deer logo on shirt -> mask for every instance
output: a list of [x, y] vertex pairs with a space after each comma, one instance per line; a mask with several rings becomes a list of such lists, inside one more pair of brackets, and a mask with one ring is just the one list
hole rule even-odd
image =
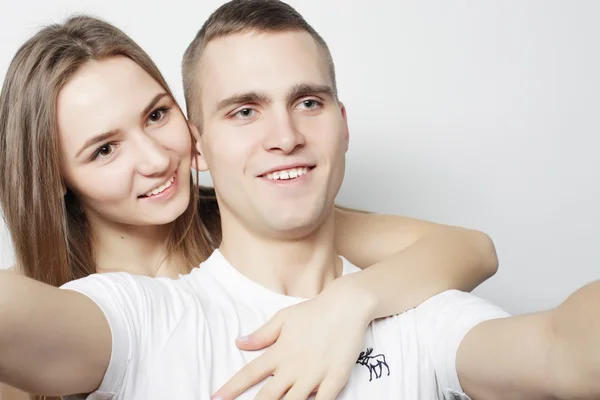
[[358, 359], [355, 363], [365, 366], [369, 369], [370, 375], [369, 381], [372, 381], [373, 377], [373, 373], [375, 373], [375, 378], [377, 379], [381, 378], [383, 371], [384, 366], [387, 370], [387, 376], [391, 375], [390, 374], [390, 370], [384, 355], [380, 354], [372, 356], [373, 348], [367, 348], [367, 352], [361, 352]]

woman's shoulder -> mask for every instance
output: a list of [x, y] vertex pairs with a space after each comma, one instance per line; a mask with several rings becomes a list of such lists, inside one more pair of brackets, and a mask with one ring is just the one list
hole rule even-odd
[[19, 390], [5, 384], [0, 383], [0, 400], [28, 400], [30, 399], [29, 395], [25, 392]]
[[[16, 266], [17, 265], [12, 265], [12, 266], [6, 269], [6, 271], [19, 274], [22, 274], [22, 272], [17, 269]], [[0, 398], [0, 399], [4, 400], [1, 398]]]

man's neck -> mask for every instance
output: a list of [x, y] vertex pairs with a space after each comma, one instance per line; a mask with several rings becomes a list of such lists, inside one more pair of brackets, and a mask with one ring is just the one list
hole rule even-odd
[[167, 276], [173, 278], [177, 278], [179, 272], [172, 266], [166, 258], [166, 239], [170, 229], [170, 225], [156, 226], [137, 226], [109, 223], [90, 215], [88, 219], [92, 236], [97, 273], [117, 272], [124, 271], [132, 274], [152, 277], [161, 276]]
[[236, 269], [249, 278], [269, 289], [286, 295], [305, 298], [314, 297], [342, 273], [342, 263], [336, 252], [334, 238], [335, 223], [333, 212], [320, 226], [307, 236], [293, 239], [279, 239], [258, 234], [249, 230], [233, 218], [223, 217], [223, 239], [219, 250], [223, 255]]

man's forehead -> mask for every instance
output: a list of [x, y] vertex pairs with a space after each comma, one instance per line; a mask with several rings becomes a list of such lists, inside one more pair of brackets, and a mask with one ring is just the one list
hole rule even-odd
[[238, 32], [229, 34], [212, 39], [205, 45], [203, 59], [208, 54], [216, 54], [233, 56], [234, 57], [247, 52], [253, 52], [252, 47], [260, 46], [273, 47], [279, 42], [286, 46], [291, 44], [295, 44], [303, 46], [305, 50], [311, 48], [317, 50], [320, 46], [314, 38], [307, 31], [299, 30], [265, 31], [251, 30], [245, 30]]
[[288, 92], [294, 85], [305, 83], [332, 86], [328, 63], [324, 53], [320, 46], [306, 31], [287, 31], [270, 33], [245, 32], [215, 39], [207, 44], [198, 73], [201, 74], [199, 81], [202, 88], [202, 103], [208, 106], [234, 94], [249, 92], [264, 93], [271, 92], [271, 94]]

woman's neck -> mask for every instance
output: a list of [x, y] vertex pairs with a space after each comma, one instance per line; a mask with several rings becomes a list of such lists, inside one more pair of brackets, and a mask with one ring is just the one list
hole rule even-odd
[[92, 243], [96, 265], [96, 272], [100, 273], [115, 272], [125, 272], [137, 275], [154, 277], [159, 276], [164, 276], [172, 278], [177, 278], [180, 272], [167, 257], [166, 244], [172, 224], [156, 226], [136, 226], [112, 223], [88, 215], [88, 221], [92, 237]]

